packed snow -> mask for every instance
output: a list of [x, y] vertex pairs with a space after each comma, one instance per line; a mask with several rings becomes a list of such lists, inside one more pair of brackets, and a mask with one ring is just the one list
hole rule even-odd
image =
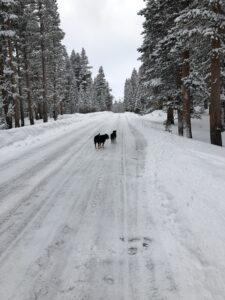
[[[191, 140], [177, 136], [175, 126], [171, 133], [164, 131], [162, 123], [165, 119], [165, 113], [158, 111], [146, 116], [138, 116], [131, 113], [117, 114], [106, 112], [83, 115], [72, 115], [48, 123], [0, 132], [0, 291], [0, 299], [5, 300], [140, 300], [225, 300], [225, 200], [225, 148], [210, 145], [207, 139], [208, 132], [205, 127], [207, 115], [202, 120], [194, 121], [193, 135], [197, 140]], [[117, 130], [117, 140], [115, 144], [106, 141], [105, 148], [94, 149], [93, 137], [100, 132], [110, 134], [113, 130]]]

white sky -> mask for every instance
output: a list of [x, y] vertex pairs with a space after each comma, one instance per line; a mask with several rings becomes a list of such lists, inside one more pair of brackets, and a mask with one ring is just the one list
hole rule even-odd
[[93, 73], [95, 76], [99, 68], [102, 64], [107, 80], [112, 88], [112, 92], [116, 99], [123, 97], [123, 91], [125, 79], [131, 76], [131, 73], [134, 67], [138, 68], [140, 63], [137, 59], [139, 55], [137, 48], [141, 46], [142, 42], [142, 35], [141, 37], [143, 19], [136, 13], [145, 6], [143, 0], [58, 0], [59, 10], [61, 21], [61, 26], [66, 34], [64, 42], [70, 54], [73, 48], [76, 52], [80, 52], [82, 47], [84, 47], [88, 56], [90, 65], [93, 66]]

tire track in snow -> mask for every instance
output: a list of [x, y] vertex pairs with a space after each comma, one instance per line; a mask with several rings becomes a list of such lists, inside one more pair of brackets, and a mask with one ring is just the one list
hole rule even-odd
[[[56, 295], [59, 294], [63, 295], [62, 291], [60, 288], [60, 283], [59, 279], [69, 261], [70, 256], [74, 249], [71, 245], [71, 239], [75, 240], [78, 233], [81, 225], [84, 220], [89, 217], [88, 211], [92, 203], [92, 196], [97, 190], [98, 185], [101, 180], [101, 176], [96, 176], [95, 180], [92, 184], [91, 190], [90, 187], [88, 191], [85, 198], [82, 194], [80, 198], [78, 197], [78, 203], [74, 203], [74, 205], [70, 207], [70, 211], [62, 218], [67, 220], [66, 224], [62, 223], [49, 244], [42, 252], [42, 255], [38, 259], [40, 269], [36, 274], [36, 278], [32, 285], [35, 293], [38, 297], [43, 297], [46, 291], [48, 291], [44, 298], [49, 299], [55, 299]], [[98, 161], [92, 161], [86, 170], [86, 174], [90, 173], [92, 169], [97, 167]], [[85, 190], [86, 184], [86, 179], [80, 185], [81, 190]], [[74, 220], [74, 214], [76, 210], [76, 220]], [[100, 174], [103, 169], [99, 169]], [[74, 178], [75, 174], [70, 174]], [[65, 233], [67, 230], [68, 227], [68, 232]]]
[[[172, 270], [173, 269], [170, 263], [170, 258], [167, 250], [162, 247], [158, 248], [160, 245], [164, 245], [163, 241], [160, 240], [163, 236], [165, 228], [160, 228], [161, 226], [165, 227], [165, 222], [172, 209], [168, 203], [168, 195], [162, 188], [161, 172], [163, 172], [164, 165], [162, 165], [165, 160], [173, 159], [174, 154], [172, 150], [165, 147], [167, 138], [170, 142], [171, 135], [167, 133], [160, 133], [164, 135], [164, 140], [156, 139], [154, 135], [152, 140], [148, 142], [151, 150], [151, 153], [148, 157], [149, 174], [150, 176], [148, 182], [151, 186], [152, 194], [151, 200], [155, 209], [158, 206], [161, 212], [157, 212], [164, 220], [163, 225], [158, 221], [154, 221], [154, 213], [152, 216], [152, 229], [151, 231], [156, 243], [153, 240], [152, 249], [152, 256], [148, 258], [147, 266], [151, 272], [151, 296], [155, 299], [160, 299], [165, 296], [169, 299], [173, 299], [174, 293], [179, 293], [175, 280], [175, 277]], [[136, 123], [137, 126], [131, 125], [135, 134], [140, 134], [141, 129], [139, 124]], [[168, 210], [161, 211], [161, 209], [165, 204]], [[146, 211], [149, 210], [149, 205], [146, 205]], [[158, 202], [156, 207], [155, 203], [155, 198]], [[161, 281], [161, 286], [158, 285], [159, 281]], [[149, 211], [149, 215], [153, 213]], [[161, 266], [160, 268], [156, 266]]]
[[[32, 182], [34, 182], [29, 190], [25, 185], [25, 189], [23, 194], [21, 198], [17, 197], [16, 205], [14, 204], [11, 209], [6, 209], [5, 213], [1, 213], [0, 220], [1, 229], [0, 232], [0, 256], [10, 244], [10, 240], [15, 242], [15, 237], [17, 237], [24, 229], [35, 216], [45, 203], [46, 199], [39, 200], [38, 193], [47, 184], [47, 179], [56, 174], [60, 173], [63, 166], [65, 168], [70, 162], [71, 157], [76, 156], [84, 150], [82, 149], [90, 144], [90, 140], [83, 142], [78, 146], [72, 147], [77, 140], [83, 135], [83, 130], [80, 134], [70, 141], [69, 145], [64, 145], [53, 154], [57, 153], [57, 157], [55, 156], [52, 158], [47, 157], [45, 161], [46, 163], [50, 161], [50, 167], [48, 163], [47, 167], [50, 169], [46, 173], [44, 177], [42, 176], [39, 180], [40, 172], [43, 168], [39, 168], [43, 164], [44, 168], [44, 163], [39, 163], [35, 166], [36, 172], [32, 175], [36, 177], [31, 177]], [[15, 191], [17, 187], [15, 185], [10, 194], [12, 198], [12, 202], [15, 197]], [[60, 158], [60, 157], [65, 149], [71, 148], [71, 152], [67, 150], [66, 155]], [[93, 128], [93, 124], [90, 124], [86, 130]], [[8, 202], [10, 198], [7, 196], [4, 200]], [[21, 178], [18, 178], [18, 182], [21, 183]], [[59, 186], [63, 186], [61, 182], [59, 182]], [[57, 164], [54, 163], [57, 158]], [[22, 175], [22, 181], [25, 179]], [[30, 172], [28, 176], [31, 176]], [[23, 218], [25, 214], [26, 218]], [[58, 191], [60, 189], [57, 187]], [[76, 154], [74, 155], [75, 150]], [[59, 157], [60, 159], [60, 164], [59, 161]], [[1, 197], [3, 196], [1, 193]], [[91, 143], [92, 145], [92, 138]]]
[[[28, 160], [22, 160], [26, 155], [25, 153], [21, 158], [21, 159], [11, 164], [11, 169], [19, 171], [15, 176], [8, 165], [7, 170], [8, 178], [5, 174], [0, 184], [0, 204], [6, 196], [10, 193], [14, 194], [16, 189], [19, 189], [21, 182], [24, 182], [32, 176], [34, 176], [46, 167], [47, 164], [51, 163], [55, 164], [56, 159], [63, 155], [63, 150], [67, 152], [69, 148], [73, 147], [75, 152], [76, 148], [77, 141], [80, 141], [84, 134], [88, 130], [92, 131], [93, 125], [96, 126], [96, 121], [95, 121], [86, 127], [79, 130], [79, 134], [70, 133], [65, 136], [60, 140], [56, 139], [55, 144], [42, 146], [34, 150], [31, 155], [28, 153]], [[40, 152], [46, 147], [48, 147], [48, 153], [42, 156], [42, 161], [40, 161]], [[105, 121], [101, 121], [97, 121], [98, 127]], [[68, 141], [66, 145], [62, 144], [64, 140]], [[3, 173], [5, 167], [0, 166]], [[78, 144], [78, 151], [80, 147]], [[89, 133], [87, 136], [89, 137]]]
[[[62, 264], [66, 263], [66, 259], [71, 250], [70, 237], [76, 235], [76, 230], [80, 230], [80, 223], [85, 217], [85, 212], [90, 205], [89, 201], [92, 194], [95, 194], [96, 187], [101, 180], [103, 164], [101, 169], [99, 169], [99, 162], [100, 156], [96, 161], [96, 153], [102, 153], [95, 150], [91, 138], [91, 147], [89, 141], [85, 142], [78, 153], [73, 156], [71, 161], [76, 167], [73, 172], [66, 172], [68, 164], [64, 165], [65, 180], [60, 183], [57, 187], [53, 185], [56, 190], [51, 189], [51, 180], [46, 187], [43, 183], [41, 191], [39, 189], [39, 197], [43, 200], [39, 210], [37, 212], [35, 207], [31, 208], [31, 212], [36, 211], [23, 230], [15, 234], [18, 238], [11, 245], [4, 254], [3, 262], [10, 260], [12, 256], [16, 256], [17, 250], [19, 251], [21, 244], [29, 244], [25, 247], [31, 246], [31, 254], [33, 252], [31, 243], [33, 233], [37, 232], [44, 226], [43, 223], [48, 218], [48, 214], [58, 206], [60, 207], [60, 197], [72, 197], [73, 191], [77, 196], [78, 202], [70, 203], [70, 210], [67, 216], [62, 215], [62, 224], [60, 220], [55, 220], [55, 224], [52, 225], [52, 235], [46, 249], [46, 241], [40, 245], [41, 253], [36, 260], [39, 271], [35, 267], [31, 267], [31, 271], [21, 270], [21, 279], [26, 275], [22, 271], [26, 271], [30, 275], [30, 279], [36, 277], [35, 285], [35, 294], [30, 293], [27, 299], [35, 299], [39, 294], [43, 297], [49, 287], [46, 287], [46, 280], [51, 285], [52, 283], [57, 291], [57, 283], [54, 278], [59, 277], [64, 268]], [[87, 186], [87, 182], [85, 176], [88, 178], [91, 173], [93, 178], [96, 174], [94, 170], [98, 170], [99, 176], [93, 181], [92, 188], [83, 194]], [[18, 281], [15, 289], [17, 293], [12, 297], [18, 297], [18, 291], [21, 290], [21, 297], [24, 297], [22, 291], [26, 283], [23, 279]], [[79, 185], [80, 193], [74, 192], [73, 182], [76, 177]], [[62, 174], [59, 172], [53, 176], [52, 181], [59, 181]], [[63, 194], [60, 190], [64, 185], [73, 187], [67, 191], [63, 189]], [[73, 221], [74, 217], [73, 214], [77, 209], [80, 214], [76, 213], [77, 218], [75, 224]], [[68, 239], [64, 232], [69, 230]], [[82, 164], [87, 154], [85, 166]], [[60, 262], [54, 266], [55, 261]], [[67, 220], [66, 224], [62, 225], [65, 220]], [[43, 277], [47, 278], [43, 282]], [[51, 292], [49, 298], [52, 299]], [[38, 249], [35, 255], [38, 255]], [[65, 240], [62, 239], [64, 234]], [[70, 222], [70, 226], [66, 225]], [[51, 291], [54, 295], [55, 291]], [[56, 204], [54, 199], [57, 199]]]
[[[75, 288], [72, 284], [67, 288], [62, 288], [56, 279], [62, 274], [67, 263], [66, 262], [73, 254], [75, 249], [71, 248], [71, 241], [70, 243], [71, 236], [68, 235], [68, 240], [63, 239], [63, 243], [58, 247], [53, 246], [58, 243], [57, 241], [61, 239], [63, 232], [58, 232], [51, 243], [50, 248], [53, 250], [48, 258], [49, 262], [41, 264], [43, 265], [34, 284], [34, 290], [38, 292], [35, 293], [40, 296], [47, 290], [46, 299], [50, 299], [54, 298], [59, 294], [64, 297], [68, 293], [72, 293]], [[97, 209], [97, 205], [101, 204], [104, 196], [103, 190], [103, 183], [104, 169], [108, 169], [108, 161], [102, 161], [100, 150], [96, 150], [99, 156], [96, 160], [96, 156], [92, 156], [92, 161], [91, 165], [86, 162], [89, 166], [85, 173], [88, 174], [92, 171], [94, 176], [94, 180], [88, 188], [87, 193], [79, 195], [81, 196], [80, 203], [85, 206], [85, 210], [83, 210], [79, 213], [79, 217], [74, 224], [74, 217], [72, 213], [71, 216], [67, 216], [67, 220], [69, 220], [70, 228], [74, 229], [72, 233], [75, 240], [80, 231], [85, 226], [93, 211], [95, 216], [95, 212]], [[96, 246], [98, 242], [94, 239], [91, 241], [87, 241], [87, 244], [91, 243], [91, 247]], [[57, 260], [57, 255], [60, 256], [61, 263], [54, 265], [54, 261], [59, 261], [59, 257]], [[94, 269], [94, 274], [90, 273], [89, 275], [92, 279], [96, 272]], [[84, 190], [86, 186], [86, 181], [84, 181], [82, 190]], [[53, 282], [52, 284], [46, 286], [46, 282]], [[106, 189], [105, 184], [104, 189]], [[97, 236], [97, 241], [99, 237]], [[55, 278], [56, 282], [54, 282]]]
[[[121, 171], [122, 175], [121, 182], [121, 192], [123, 204], [123, 238], [129, 237], [128, 236], [128, 222], [127, 218], [128, 212], [128, 205], [127, 201], [128, 201], [127, 189], [127, 185], [126, 160], [125, 139], [124, 125], [123, 123], [122, 133], [122, 137], [121, 156]], [[124, 300], [128, 300], [132, 298], [130, 298], [129, 287], [130, 282], [129, 273], [129, 259], [127, 254], [125, 251], [123, 258], [125, 265], [124, 269], [123, 270], [123, 280], [124, 287], [123, 285], [124, 291]]]
[[[133, 149], [127, 149], [126, 152], [129, 156], [129, 160], [127, 164], [128, 169], [131, 169], [130, 165], [132, 165], [135, 171], [133, 175], [131, 171], [129, 171], [131, 177], [129, 187], [129, 195], [128, 197], [130, 205], [129, 210], [130, 214], [128, 214], [129, 218], [129, 231], [128, 242], [130, 245], [129, 259], [130, 277], [130, 287], [132, 299], [137, 300], [141, 299], [146, 300], [150, 298], [150, 281], [149, 270], [146, 266], [146, 262], [151, 256], [151, 252], [152, 240], [149, 230], [150, 225], [148, 221], [149, 217], [147, 210], [142, 207], [148, 200], [145, 193], [146, 189], [145, 173], [146, 155], [146, 151], [145, 149], [147, 145], [145, 138], [142, 133], [132, 126], [128, 118], [126, 118], [128, 130], [130, 137], [133, 141]], [[132, 185], [132, 176], [134, 182]]]

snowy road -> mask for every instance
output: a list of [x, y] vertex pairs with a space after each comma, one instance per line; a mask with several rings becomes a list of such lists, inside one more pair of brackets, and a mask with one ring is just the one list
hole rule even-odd
[[[186, 300], [225, 300], [225, 206], [224, 202], [225, 188], [225, 153], [224, 149], [180, 138], [152, 128], [151, 123], [131, 114], [122, 114], [100, 113], [86, 116], [46, 137], [41, 135], [24, 142], [12, 143], [0, 149], [0, 300], [7, 300]], [[105, 149], [94, 150], [93, 136], [99, 132], [110, 133], [115, 128], [118, 133], [116, 145], [106, 141]]]

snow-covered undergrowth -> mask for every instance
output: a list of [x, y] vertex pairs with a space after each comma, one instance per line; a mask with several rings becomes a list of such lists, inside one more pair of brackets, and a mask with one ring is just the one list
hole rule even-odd
[[[209, 116], [207, 112], [205, 112], [201, 117], [201, 119], [196, 119], [198, 118], [191, 119], [192, 127], [193, 140], [204, 141], [202, 142], [210, 143], [210, 135], [209, 120]], [[166, 113], [161, 110], [157, 110], [149, 114], [142, 116], [143, 120], [148, 121], [147, 123], [146, 121], [146, 127], [148, 123], [149, 122], [149, 127], [161, 130], [165, 130], [165, 126], [163, 124], [167, 117]], [[177, 116], [175, 114], [175, 125], [171, 125], [171, 132], [174, 134], [178, 134], [177, 120]], [[222, 133], [223, 143], [223, 147], [225, 147], [225, 132]]]

